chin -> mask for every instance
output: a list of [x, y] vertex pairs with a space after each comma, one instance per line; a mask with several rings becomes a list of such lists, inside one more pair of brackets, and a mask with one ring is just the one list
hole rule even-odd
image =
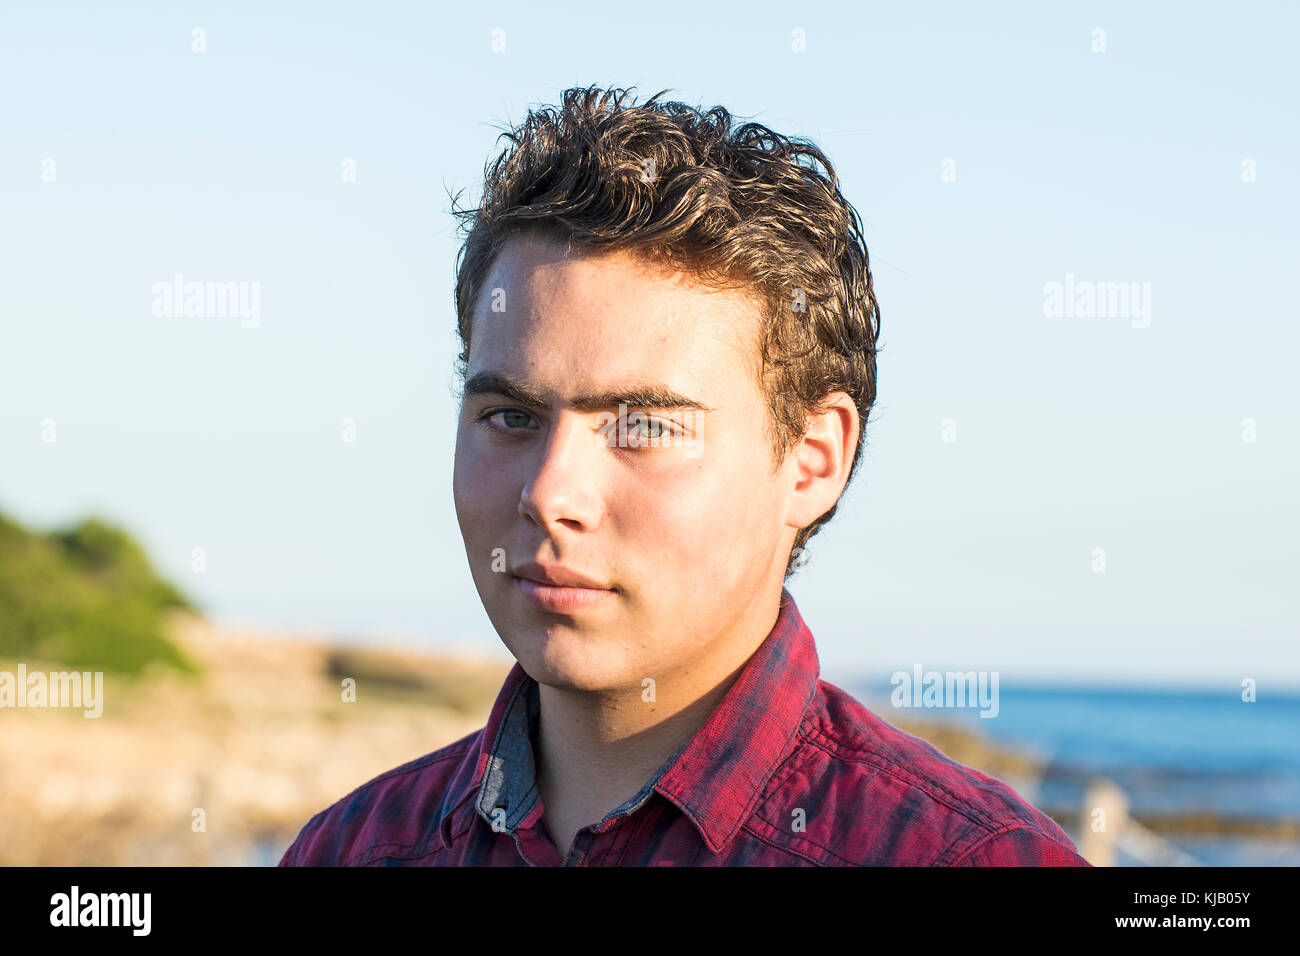
[[591, 640], [569, 632], [534, 632], [504, 642], [526, 673], [540, 684], [578, 691], [596, 692], [634, 685], [640, 687], [640, 678], [629, 676], [629, 671], [634, 669], [628, 662], [598, 651]]

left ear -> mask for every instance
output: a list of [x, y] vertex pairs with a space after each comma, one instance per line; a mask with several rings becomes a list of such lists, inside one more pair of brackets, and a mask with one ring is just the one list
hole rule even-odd
[[851, 397], [842, 391], [830, 393], [823, 401], [823, 412], [809, 412], [807, 431], [802, 441], [791, 452], [795, 481], [787, 511], [787, 525], [800, 529], [809, 526], [836, 504], [847, 482], [858, 437], [860, 423], [857, 408]]

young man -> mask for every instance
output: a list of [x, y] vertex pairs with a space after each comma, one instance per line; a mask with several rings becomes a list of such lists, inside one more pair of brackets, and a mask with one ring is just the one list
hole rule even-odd
[[480, 207], [456, 212], [469, 224], [456, 289], [464, 389], [455, 456], [454, 499], [474, 583], [497, 632], [517, 660], [483, 730], [372, 780], [307, 822], [281, 865], [1086, 865], [1060, 827], [1001, 783], [950, 760], [929, 745], [888, 725], [840, 689], [819, 680], [814, 640], [784, 585], [812, 534], [829, 519], [857, 464], [874, 395], [878, 311], [859, 221], [820, 150], [752, 123], [733, 130], [729, 114], [651, 100], [634, 107], [625, 91], [567, 90], [560, 108], [531, 112], [489, 171]]

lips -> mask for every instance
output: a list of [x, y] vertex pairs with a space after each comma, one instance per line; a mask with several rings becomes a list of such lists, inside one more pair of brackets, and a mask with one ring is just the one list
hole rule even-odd
[[576, 571], [556, 565], [546, 566], [533, 562], [515, 567], [513, 572], [515, 583], [525, 598], [537, 609], [552, 613], [569, 613], [588, 608], [611, 597], [615, 592], [614, 588], [606, 587], [595, 579]]
[[582, 588], [602, 590], [612, 590], [607, 585], [593, 578], [560, 565], [545, 565], [535, 562], [518, 565], [513, 571], [514, 575], [540, 584], [563, 588]]

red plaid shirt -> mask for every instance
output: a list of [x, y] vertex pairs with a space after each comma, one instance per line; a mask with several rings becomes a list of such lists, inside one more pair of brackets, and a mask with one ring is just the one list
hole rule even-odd
[[814, 640], [787, 590], [776, 625], [701, 729], [677, 750], [635, 796], [577, 835], [566, 860], [551, 841], [535, 781], [532, 740], [538, 717], [537, 684], [515, 663], [482, 730], [367, 782], [308, 822], [282, 858], [280, 866], [643, 865], [944, 865], [1088, 866], [1059, 826], [1000, 781], [951, 760], [931, 745], [886, 723], [842, 690], [820, 679]]

